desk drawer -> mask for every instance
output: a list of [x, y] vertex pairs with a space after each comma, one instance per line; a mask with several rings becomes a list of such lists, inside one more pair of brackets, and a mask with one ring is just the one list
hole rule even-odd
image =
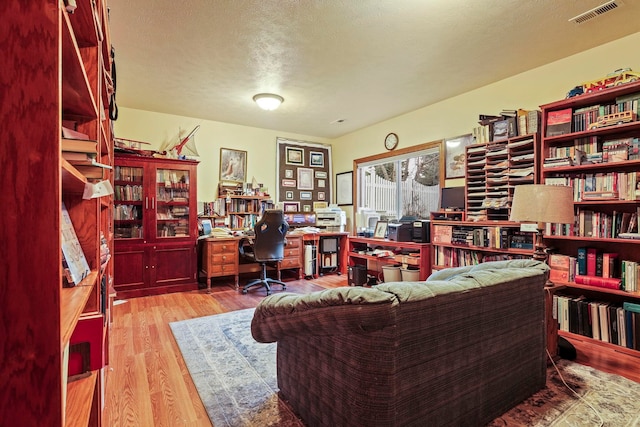
[[234, 253], [212, 253], [209, 259], [209, 263], [211, 267], [215, 267], [215, 265], [222, 264], [230, 264], [235, 265], [237, 262], [237, 255]]
[[293, 238], [287, 238], [286, 243], [285, 249], [294, 248], [299, 248], [302, 240], [300, 237], [297, 237]]
[[294, 258], [285, 258], [281, 261], [280, 262], [280, 269], [298, 268], [302, 267], [301, 266], [300, 258], [296, 257]]
[[284, 258], [294, 258], [299, 259], [300, 257], [300, 249], [296, 247], [297, 248], [289, 248], [289, 246], [286, 246], [284, 250]]
[[210, 265], [209, 271], [209, 275], [213, 277], [219, 275], [236, 275], [238, 270], [235, 263], [231, 264], [219, 264], [215, 263], [217, 264]]
[[238, 251], [238, 243], [234, 241], [235, 242], [223, 243], [219, 243], [213, 244], [210, 246], [211, 250], [212, 253], [217, 254], [223, 253], [232, 254]]

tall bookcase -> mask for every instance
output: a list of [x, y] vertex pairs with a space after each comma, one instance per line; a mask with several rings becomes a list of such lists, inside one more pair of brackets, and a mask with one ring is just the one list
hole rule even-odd
[[[0, 147], [0, 175], [6, 184], [1, 197], [5, 214], [0, 232], [3, 249], [3, 284], [0, 293], [0, 325], [2, 346], [0, 350], [0, 419], [21, 426], [101, 425], [102, 403], [104, 399], [104, 365], [108, 363], [109, 313], [106, 290], [110, 285], [113, 267], [110, 258], [101, 259], [101, 243], [112, 249], [112, 200], [110, 196], [85, 200], [82, 193], [90, 179], [62, 158], [61, 149], [62, 121], [74, 122], [77, 130], [96, 142], [96, 160], [109, 166], [113, 161], [111, 125], [108, 116], [110, 49], [107, 9], [104, 0], [80, 1], [73, 15], [67, 12], [62, 1], [27, 2], [8, 0], [3, 3], [4, 22], [0, 46], [4, 63], [0, 78], [3, 95], [1, 110], [5, 141]], [[63, 201], [69, 214], [90, 269], [89, 275], [74, 287], [63, 287], [61, 219]], [[67, 378], [70, 342], [91, 336], [91, 366], [82, 379], [71, 382]], [[111, 180], [110, 171], [106, 170], [103, 178]]]
[[[639, 215], [640, 205], [637, 183], [640, 179], [640, 160], [632, 160], [634, 141], [637, 152], [637, 141], [640, 136], [640, 121], [637, 121], [638, 101], [640, 97], [640, 83], [631, 83], [542, 105], [543, 132], [541, 153], [544, 163], [541, 171], [542, 183], [550, 185], [569, 185], [573, 187], [576, 222], [570, 226], [549, 226], [545, 236], [546, 245], [554, 248], [557, 253], [577, 258], [584, 248], [591, 248], [597, 253], [618, 253], [618, 262], [614, 264], [613, 278], [620, 278], [621, 261], [640, 262], [640, 240], [621, 238], [621, 233], [628, 231], [638, 232], [638, 228], [622, 224], [623, 219]], [[640, 360], [640, 351], [602, 339], [590, 332], [574, 313], [580, 304], [587, 304], [587, 311], [594, 302], [607, 303], [616, 308], [626, 302], [640, 304], [640, 292], [581, 284], [573, 281], [555, 281], [564, 287], [558, 294], [568, 296], [574, 308], [569, 307], [568, 315], [573, 317], [571, 332], [560, 329], [559, 334], [570, 340], [577, 347], [579, 357], [587, 361], [609, 358], [612, 365], [637, 371]], [[622, 111], [631, 111], [634, 121], [604, 122], [602, 117]], [[623, 152], [614, 158], [608, 148], [624, 146]], [[609, 318], [598, 318], [599, 322], [608, 321], [607, 328], [612, 328], [613, 316]], [[568, 112], [571, 121], [555, 120]], [[593, 319], [587, 315], [586, 320]]]
[[127, 297], [170, 292], [197, 288], [197, 254], [196, 241], [198, 236], [197, 225], [197, 161], [152, 158], [118, 153], [115, 159], [114, 184], [115, 199], [114, 204], [114, 257], [115, 261], [114, 284], [119, 296]]

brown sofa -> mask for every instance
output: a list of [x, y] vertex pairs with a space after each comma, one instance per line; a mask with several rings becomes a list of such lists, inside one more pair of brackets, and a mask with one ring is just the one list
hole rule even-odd
[[401, 282], [385, 283], [372, 288], [346, 287], [325, 290], [304, 295], [280, 293], [265, 298], [256, 309], [251, 326], [254, 338], [260, 342], [277, 342], [277, 378], [281, 396], [308, 426], [446, 426], [483, 425], [505, 412], [544, 386], [546, 369], [543, 286], [548, 275], [547, 264], [531, 260], [512, 260], [444, 270], [432, 274], [425, 282]]

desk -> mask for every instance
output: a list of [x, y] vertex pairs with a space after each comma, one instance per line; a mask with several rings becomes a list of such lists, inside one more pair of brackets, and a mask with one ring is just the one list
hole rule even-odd
[[[207, 292], [210, 292], [211, 278], [215, 277], [234, 276], [235, 289], [239, 290], [239, 274], [255, 272], [259, 274], [260, 270], [259, 264], [254, 262], [246, 263], [240, 263], [239, 250], [240, 237], [208, 237], [199, 241], [199, 249], [201, 254], [200, 273], [207, 279]], [[302, 235], [287, 235], [284, 253], [284, 259], [278, 262], [276, 270], [278, 280], [281, 280], [281, 270], [298, 269], [298, 278], [302, 278], [302, 253], [301, 249], [302, 243]]]
[[[305, 250], [301, 251], [302, 257], [304, 261], [304, 276], [315, 277], [323, 275], [323, 269], [330, 268], [340, 274], [347, 272], [347, 243], [349, 232], [326, 232], [322, 231], [317, 233], [291, 233], [286, 236], [302, 236], [304, 245], [312, 245], [316, 247], [315, 255], [315, 259], [310, 260], [309, 256], [305, 256]], [[335, 259], [327, 258], [326, 253], [322, 253], [320, 241], [324, 238], [332, 238], [330, 237], [338, 238], [337, 250], [335, 253]], [[337, 261], [337, 266], [333, 263]]]
[[400, 242], [383, 239], [356, 237], [351, 236], [348, 240], [348, 261], [350, 266], [358, 265], [366, 265], [366, 261], [374, 261], [380, 263], [387, 263], [398, 264], [403, 262], [393, 258], [383, 258], [359, 252], [366, 252], [369, 247], [379, 247], [396, 251], [418, 252], [419, 280], [424, 281], [431, 274], [430, 253], [431, 243]]

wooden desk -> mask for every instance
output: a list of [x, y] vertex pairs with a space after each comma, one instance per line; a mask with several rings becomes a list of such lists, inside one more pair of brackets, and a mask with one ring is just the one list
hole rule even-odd
[[349, 266], [353, 266], [358, 264], [365, 265], [367, 261], [375, 261], [379, 263], [396, 264], [403, 262], [393, 258], [381, 257], [360, 253], [363, 249], [366, 250], [371, 247], [375, 248], [378, 247], [391, 250], [395, 252], [417, 252], [418, 254], [419, 280], [425, 280], [431, 273], [430, 249], [431, 243], [401, 242], [393, 241], [386, 239], [367, 238], [350, 236], [348, 239], [348, 249], [347, 253]]
[[[234, 276], [234, 280], [235, 290], [239, 289], [239, 275], [242, 273], [260, 273], [260, 268], [258, 263], [240, 263], [239, 250], [240, 237], [210, 237], [205, 239], [201, 239], [199, 244], [201, 255], [201, 262], [200, 273], [207, 279], [207, 291], [210, 292], [211, 278], [215, 277]], [[302, 277], [302, 235], [287, 235], [284, 253], [284, 259], [278, 263], [276, 270], [278, 280], [281, 280], [281, 270], [298, 269], [298, 278]]]
[[[305, 244], [311, 244], [317, 246], [316, 255], [315, 270], [311, 276], [316, 277], [322, 275], [323, 255], [320, 251], [320, 239], [328, 237], [338, 237], [338, 246], [337, 259], [338, 265], [337, 274], [342, 274], [347, 272], [348, 257], [347, 256], [347, 241], [349, 236], [349, 232], [322, 232], [315, 233], [293, 234], [294, 235], [302, 236], [303, 242]], [[304, 261], [304, 250], [301, 248], [301, 256]]]

